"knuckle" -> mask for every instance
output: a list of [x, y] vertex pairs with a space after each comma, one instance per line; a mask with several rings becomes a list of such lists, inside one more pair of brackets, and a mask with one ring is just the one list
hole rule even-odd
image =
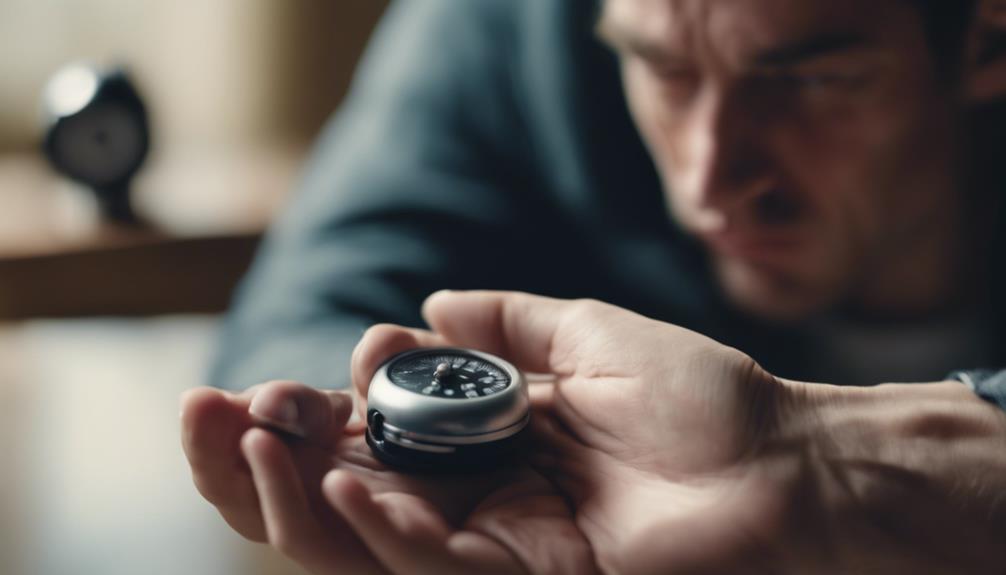
[[618, 312], [618, 308], [594, 299], [578, 299], [570, 302], [562, 317], [561, 323], [563, 327], [573, 330], [569, 333], [575, 333], [586, 328], [610, 332], [612, 326], [618, 325], [612, 316]]
[[379, 357], [386, 349], [396, 347], [396, 343], [402, 339], [414, 340], [413, 336], [406, 328], [392, 324], [385, 323], [372, 326], [366, 331], [354, 350], [351, 360], [355, 369], [367, 369], [378, 360]]
[[235, 526], [234, 524], [230, 524], [233, 529], [242, 537], [250, 542], [258, 544], [267, 543], [267, 539], [263, 534], [260, 527], [256, 528], [257, 527]]
[[202, 497], [212, 504], [218, 506], [229, 504], [233, 493], [232, 487], [222, 482], [217, 478], [209, 478], [202, 474], [197, 473], [193, 475], [193, 482], [197, 490]]
[[297, 393], [309, 387], [299, 381], [291, 380], [273, 380], [263, 384], [258, 393], [260, 395], [266, 393]]
[[238, 513], [220, 508], [218, 510], [226, 523], [243, 538], [254, 543], [267, 543], [267, 539], [261, 516], [256, 508], [254, 512], [250, 511], [246, 511]]
[[232, 432], [240, 428], [239, 416], [233, 412], [226, 398], [219, 397], [190, 407], [182, 413], [181, 432], [181, 442], [184, 453], [191, 467], [196, 470], [214, 466], [230, 448]]
[[300, 557], [304, 549], [304, 544], [305, 538], [301, 537], [285, 526], [278, 526], [268, 530], [267, 538], [270, 545], [282, 554], [288, 557], [295, 558]]
[[583, 298], [574, 300], [570, 304], [569, 311], [570, 315], [580, 320], [587, 320], [598, 321], [606, 318], [619, 311], [619, 308], [599, 300], [591, 298]]
[[597, 317], [601, 312], [602, 304], [598, 300], [586, 298], [571, 301], [566, 311], [570, 317], [577, 320], [591, 319]]
[[181, 417], [183, 428], [192, 429], [198, 426], [207, 414], [212, 415], [212, 412], [228, 408], [228, 400], [222, 391], [210, 388], [197, 388], [186, 391], [181, 397], [180, 404]]
[[400, 332], [403, 328], [397, 325], [389, 323], [380, 323], [370, 326], [365, 332], [357, 348], [358, 349], [366, 342], [383, 339], [391, 336]]

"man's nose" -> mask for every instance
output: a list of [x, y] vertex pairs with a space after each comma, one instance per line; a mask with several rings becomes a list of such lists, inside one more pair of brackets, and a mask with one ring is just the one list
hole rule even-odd
[[711, 95], [699, 107], [689, 126], [686, 158], [689, 164], [684, 171], [691, 180], [687, 185], [700, 207], [722, 212], [728, 212], [770, 191], [778, 184], [773, 176], [767, 154], [763, 122], [755, 111], [736, 96]]

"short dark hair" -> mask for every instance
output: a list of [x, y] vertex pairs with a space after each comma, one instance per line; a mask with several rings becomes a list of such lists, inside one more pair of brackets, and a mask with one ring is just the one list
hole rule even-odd
[[980, 0], [908, 0], [920, 10], [928, 41], [940, 74], [947, 79], [956, 79], [961, 70], [961, 64], [965, 55], [966, 41], [969, 31], [975, 20]]

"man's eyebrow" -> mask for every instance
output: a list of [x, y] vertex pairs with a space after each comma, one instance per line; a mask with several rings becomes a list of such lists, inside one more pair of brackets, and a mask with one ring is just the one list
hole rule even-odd
[[[787, 67], [820, 57], [846, 51], [871, 47], [872, 41], [862, 34], [844, 32], [820, 35], [765, 50], [754, 58], [753, 63], [758, 66], [767, 67]], [[647, 59], [658, 61], [675, 59], [674, 52], [670, 46], [658, 38], [646, 37], [602, 14], [595, 25], [595, 36], [615, 51], [635, 54]]]
[[602, 15], [596, 23], [594, 33], [597, 38], [606, 45], [617, 52], [635, 54], [641, 56], [645, 59], [659, 60], [670, 59], [673, 52], [663, 43], [656, 39], [648, 38], [636, 33], [632, 29], [614, 22], [611, 18], [607, 18]]
[[848, 33], [813, 37], [809, 39], [767, 50], [755, 57], [754, 62], [758, 66], [777, 67], [790, 66], [816, 58], [840, 52], [867, 47], [872, 43], [863, 35]]

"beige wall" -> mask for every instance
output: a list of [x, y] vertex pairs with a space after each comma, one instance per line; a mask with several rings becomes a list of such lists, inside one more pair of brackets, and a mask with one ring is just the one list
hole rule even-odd
[[151, 106], [159, 150], [169, 152], [176, 146], [257, 146], [274, 142], [295, 143], [309, 139], [344, 91], [354, 62], [386, 0], [0, 0], [0, 93], [0, 151], [31, 148], [37, 140], [37, 98], [48, 75], [67, 61], [123, 62], [132, 69]]
[[0, 212], [25, 225], [0, 230], [0, 242], [20, 245], [38, 243], [50, 236], [73, 239], [92, 232], [99, 223], [91, 207], [80, 202], [86, 195], [71, 195], [71, 207], [62, 207], [64, 181], [55, 177], [38, 156], [39, 126], [38, 99], [48, 77], [64, 63], [82, 60], [103, 64], [122, 63], [131, 70], [149, 105], [153, 130], [152, 153], [134, 184], [134, 199], [140, 214], [163, 230], [180, 236], [260, 230], [280, 208], [295, 183], [301, 162], [314, 135], [339, 102], [349, 84], [352, 70], [387, 0], [0, 0], [0, 165]]

